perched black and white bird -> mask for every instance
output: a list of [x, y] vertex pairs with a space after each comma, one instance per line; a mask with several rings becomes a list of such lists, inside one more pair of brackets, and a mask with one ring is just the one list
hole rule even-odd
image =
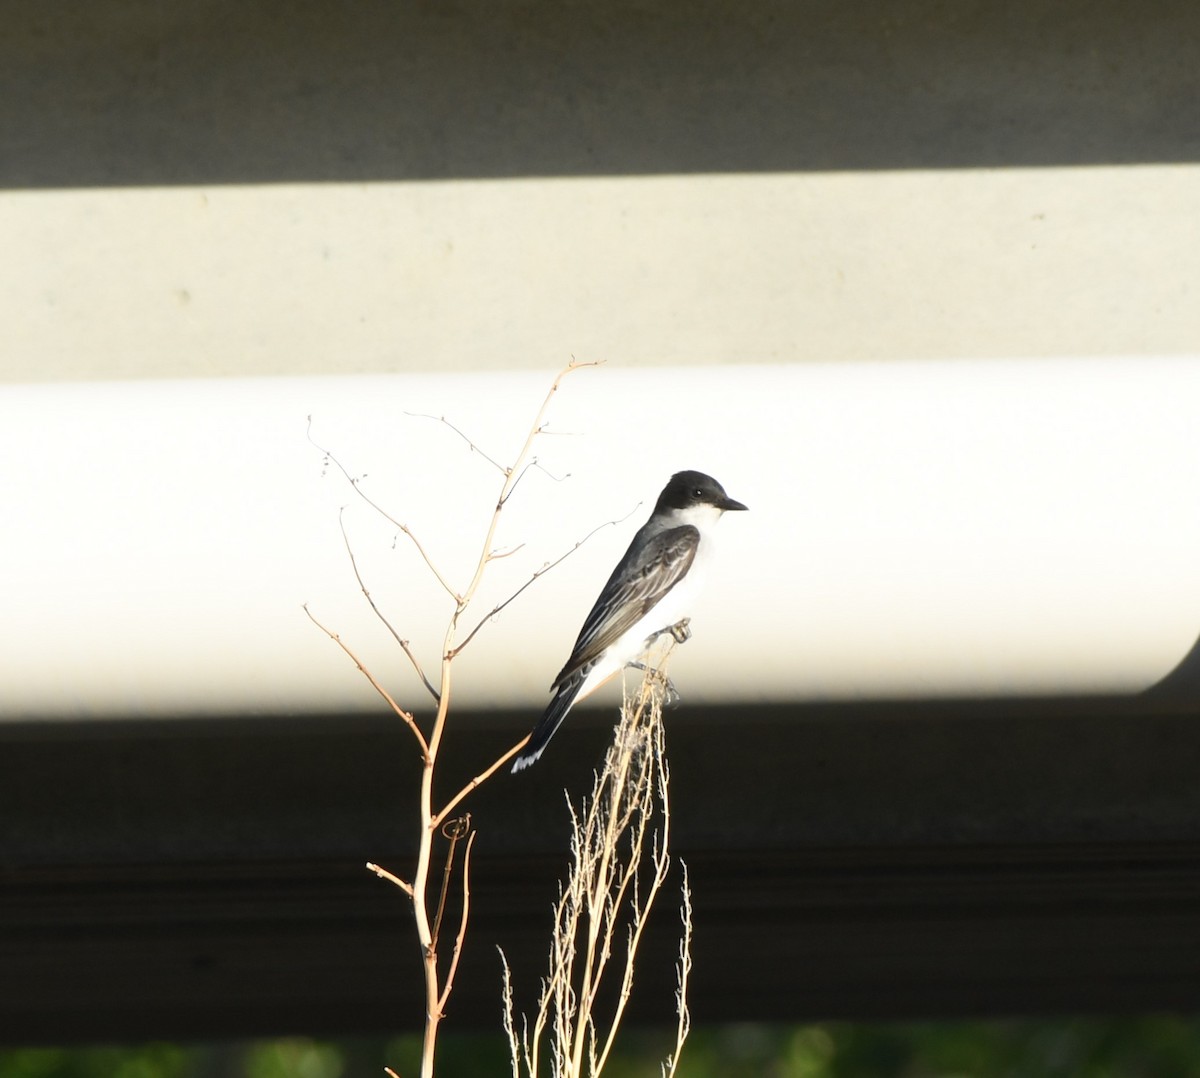
[[535, 763], [573, 705], [629, 665], [636, 662], [656, 637], [684, 623], [676, 639], [681, 639], [704, 576], [711, 547], [711, 530], [725, 511], [748, 509], [745, 505], [727, 496], [720, 483], [704, 473], [684, 470], [673, 475], [659, 497], [652, 514], [636, 535], [605, 585], [585, 621], [570, 656], [551, 686], [554, 696], [512, 767], [514, 773]]

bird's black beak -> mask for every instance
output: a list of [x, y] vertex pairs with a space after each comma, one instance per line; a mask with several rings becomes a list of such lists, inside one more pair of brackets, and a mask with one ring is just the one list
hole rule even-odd
[[735, 510], [744, 511], [748, 509], [746, 505], [733, 499], [727, 497], [717, 506], [724, 511], [728, 511]]

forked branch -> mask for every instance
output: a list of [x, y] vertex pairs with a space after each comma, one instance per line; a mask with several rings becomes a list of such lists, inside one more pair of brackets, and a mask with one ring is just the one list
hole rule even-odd
[[[601, 530], [625, 522], [642, 503], [638, 503], [624, 517], [602, 523], [594, 528], [564, 553], [554, 560], [547, 563], [533, 573], [530, 578], [506, 599], [494, 607], [467, 635], [451, 652], [451, 659], [462, 652], [484, 625], [501, 612], [542, 576], [555, 568], [577, 551]], [[493, 555], [492, 560], [508, 556], [516, 551], [511, 551], [501, 555]]]
[[[560, 563], [608, 523], [597, 528], [567, 552], [535, 572], [528, 581], [477, 623], [460, 643], [455, 642], [459, 621], [476, 595], [488, 565], [516, 551], [497, 552], [494, 544], [501, 513], [528, 469], [541, 466], [530, 454], [536, 438], [546, 432], [545, 415], [564, 377], [576, 370], [598, 364], [570, 362], [555, 378], [524, 439], [522, 447], [511, 467], [503, 467], [444, 417], [439, 419], [504, 475], [487, 525], [480, 553], [468, 584], [461, 592], [454, 588], [410, 529], [371, 498], [340, 460], [313, 439], [310, 416], [308, 438], [338, 470], [362, 500], [409, 538], [425, 564], [455, 604], [444, 635], [436, 683], [425, 673], [410, 647], [379, 608], [364, 581], [344, 527], [341, 531], [358, 585], [373, 612], [403, 650], [437, 707], [428, 735], [424, 735], [411, 714], [401, 707], [338, 635], [324, 625], [305, 607], [305, 614], [348, 655], [388, 705], [411, 729], [421, 750], [422, 768], [418, 801], [419, 845], [411, 882], [370, 862], [367, 869], [401, 889], [410, 898], [423, 958], [426, 1016], [421, 1068], [423, 1078], [432, 1078], [438, 1027], [453, 987], [469, 923], [471, 854], [476, 835], [467, 815], [455, 821], [451, 817], [469, 794], [499, 770], [529, 741], [526, 736], [466, 784], [435, 812], [433, 804], [434, 772], [450, 709], [453, 661], [486, 623], [523, 593], [533, 582]], [[437, 951], [453, 871], [460, 872], [462, 905], [452, 954], [443, 974], [439, 967]], [[435, 838], [451, 827], [445, 837], [450, 843], [436, 899], [431, 875]], [[457, 843], [465, 837], [466, 845], [460, 865], [456, 867], [454, 853]]]
[[393, 712], [405, 722], [417, 740], [424, 757], [428, 757], [429, 747], [412, 714], [401, 707], [378, 681], [362, 661], [337, 633], [330, 629], [317, 619], [304, 603], [302, 609], [311, 621], [343, 650], [382, 698], [386, 701]]
[[457, 426], [444, 416], [435, 416], [425, 413], [419, 413], [404, 411], [405, 415], [415, 418], [425, 418], [442, 423], [462, 439], [473, 453], [477, 453], [495, 468], [503, 474], [507, 474], [506, 468], [484, 451]]
[[326, 459], [340, 471], [356, 494], [373, 509], [408, 537], [437, 581], [451, 598], [461, 602], [461, 597], [452, 587], [433, 561], [409, 526], [396, 519], [368, 495], [364, 492], [358, 477], [352, 476], [350, 472], [332, 452], [319, 444], [313, 437], [311, 431], [312, 420], [309, 415], [307, 435], [310, 443], [322, 453]]
[[353, 549], [345, 529], [343, 512], [339, 511], [338, 521], [346, 550], [356, 579], [363, 594], [376, 616], [384, 625], [405, 654], [427, 690], [431, 695], [435, 704], [439, 702], [439, 693], [429, 680], [411, 648], [408, 641], [402, 638], [379, 608], [362, 578]]

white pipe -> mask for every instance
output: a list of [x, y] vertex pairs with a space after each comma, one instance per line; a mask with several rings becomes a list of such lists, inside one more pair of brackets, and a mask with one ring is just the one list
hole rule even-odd
[[[597, 590], [672, 470], [708, 470], [751, 509], [723, 520], [714, 578], [693, 622], [694, 637], [672, 660], [672, 674], [688, 701], [975, 693], [1137, 691], [1168, 672], [1200, 632], [1200, 363], [1188, 358], [946, 362], [580, 370], [566, 380], [535, 449], [542, 466], [526, 475], [505, 514], [498, 542], [518, 552], [494, 564], [465, 627], [597, 525], [620, 517], [490, 623], [463, 655], [456, 686], [464, 704], [539, 707]], [[305, 420], [378, 502], [413, 530], [456, 587], [467, 581], [499, 486], [499, 474], [445, 425], [404, 411], [445, 415], [500, 462], [512, 460], [551, 376], [526, 373], [14, 386], [0, 389], [1, 502], [5, 516], [0, 581], [5, 627], [0, 669], [3, 717], [267, 711], [379, 706], [366, 681], [301, 612], [302, 602], [353, 646], [404, 702], [426, 705], [406, 663], [359, 595], [338, 530], [339, 505], [372, 594], [432, 669], [450, 606], [407, 539], [373, 513], [305, 438]]]

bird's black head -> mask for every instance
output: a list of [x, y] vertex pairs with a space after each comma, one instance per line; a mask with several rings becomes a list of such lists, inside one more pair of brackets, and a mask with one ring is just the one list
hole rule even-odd
[[747, 506], [729, 497], [719, 482], [704, 473], [688, 470], [674, 474], [660, 495], [654, 511], [681, 510], [702, 506], [711, 506], [721, 511], [746, 510]]

